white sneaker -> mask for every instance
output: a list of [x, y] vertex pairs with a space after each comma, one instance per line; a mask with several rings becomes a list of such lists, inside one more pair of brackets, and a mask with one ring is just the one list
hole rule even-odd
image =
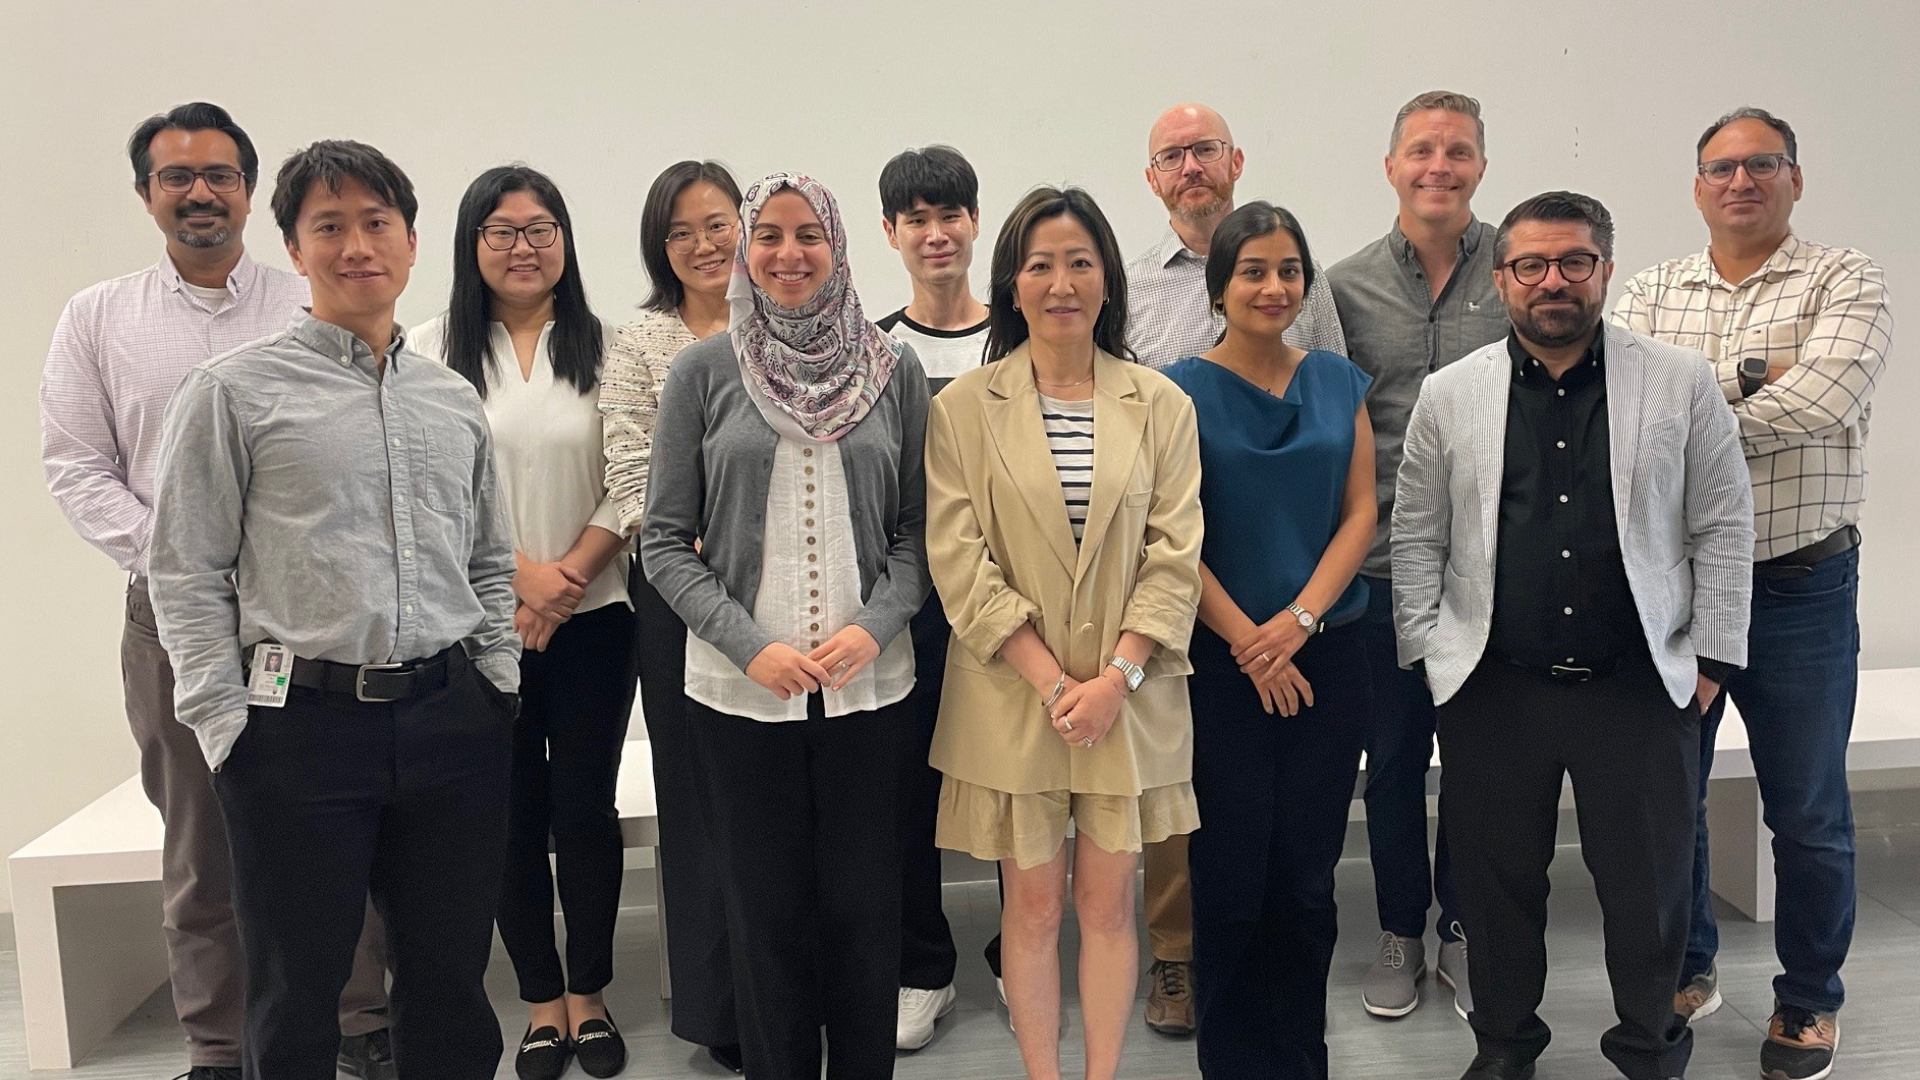
[[937, 1021], [952, 1012], [957, 1002], [957, 995], [952, 984], [937, 990], [928, 990], [909, 988], [900, 988], [896, 1041], [897, 1049], [905, 1051], [915, 1051], [924, 1047], [933, 1037]]

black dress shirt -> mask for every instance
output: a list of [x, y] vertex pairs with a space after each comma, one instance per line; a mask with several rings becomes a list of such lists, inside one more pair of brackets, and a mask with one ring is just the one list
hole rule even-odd
[[1649, 651], [1623, 563], [1614, 505], [1602, 334], [1579, 360], [1556, 381], [1510, 332], [1507, 340], [1514, 371], [1508, 400], [1503, 477], [1499, 506], [1495, 591], [1489, 649], [1508, 660], [1544, 671], [1555, 666], [1605, 671], [1622, 662], [1646, 656]]

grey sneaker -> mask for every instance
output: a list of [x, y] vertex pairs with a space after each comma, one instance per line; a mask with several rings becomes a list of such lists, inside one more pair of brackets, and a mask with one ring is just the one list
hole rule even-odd
[[1384, 931], [1379, 940], [1379, 957], [1364, 977], [1362, 999], [1366, 1011], [1375, 1016], [1390, 1018], [1402, 1017], [1412, 1012], [1419, 1003], [1419, 983], [1426, 973], [1424, 940], [1417, 937], [1403, 937]]
[[1709, 1016], [1719, 1009], [1724, 1002], [1717, 988], [1717, 965], [1711, 964], [1705, 973], [1696, 976], [1675, 993], [1675, 1012], [1690, 1024]]
[[1453, 990], [1455, 1011], [1463, 1019], [1467, 1019], [1474, 1008], [1468, 972], [1468, 944], [1460, 925], [1456, 920], [1449, 929], [1458, 937], [1453, 941], [1442, 941], [1436, 974], [1437, 980]]

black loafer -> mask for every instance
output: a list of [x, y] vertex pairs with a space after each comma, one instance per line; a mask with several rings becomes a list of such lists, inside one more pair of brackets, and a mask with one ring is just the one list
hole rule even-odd
[[741, 1048], [738, 1044], [727, 1044], [729, 1045], [709, 1047], [708, 1052], [709, 1057], [723, 1067], [736, 1074], [741, 1074], [744, 1070]]
[[515, 1058], [515, 1071], [520, 1080], [557, 1080], [565, 1072], [572, 1049], [567, 1039], [554, 1026], [544, 1026], [536, 1030], [530, 1028], [523, 1037]]
[[1460, 1080], [1533, 1080], [1536, 1068], [1532, 1061], [1523, 1062], [1488, 1054], [1481, 1054], [1476, 1056]]
[[609, 1015], [607, 1019], [590, 1019], [579, 1025], [573, 1041], [575, 1054], [583, 1071], [600, 1080], [617, 1075], [626, 1065], [627, 1051], [622, 1037]]

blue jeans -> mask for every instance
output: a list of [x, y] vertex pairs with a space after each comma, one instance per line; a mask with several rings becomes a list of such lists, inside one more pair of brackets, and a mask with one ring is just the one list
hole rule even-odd
[[1373, 713], [1367, 744], [1365, 803], [1371, 861], [1376, 881], [1376, 898], [1381, 928], [1403, 937], [1422, 937], [1427, 913], [1437, 895], [1440, 909], [1436, 926], [1442, 941], [1455, 941], [1461, 936], [1452, 929], [1458, 917], [1444, 827], [1436, 840], [1430, 872], [1427, 835], [1426, 781], [1433, 750], [1435, 711], [1430, 691], [1419, 674], [1399, 668], [1392, 616], [1392, 587], [1389, 578], [1364, 577], [1370, 590], [1367, 611], [1358, 624], [1372, 682]]
[[1747, 668], [1731, 674], [1725, 692], [1703, 719], [1693, 912], [1682, 983], [1707, 970], [1717, 952], [1718, 936], [1710, 901], [1705, 796], [1718, 726], [1730, 695], [1747, 726], [1765, 822], [1773, 834], [1776, 886], [1775, 947], [1784, 971], [1773, 980], [1779, 1002], [1817, 1012], [1838, 1010], [1845, 998], [1839, 972], [1849, 950], [1855, 918], [1855, 843], [1845, 756], [1854, 713], [1858, 673], [1858, 548], [1824, 559], [1802, 578], [1755, 577]]

